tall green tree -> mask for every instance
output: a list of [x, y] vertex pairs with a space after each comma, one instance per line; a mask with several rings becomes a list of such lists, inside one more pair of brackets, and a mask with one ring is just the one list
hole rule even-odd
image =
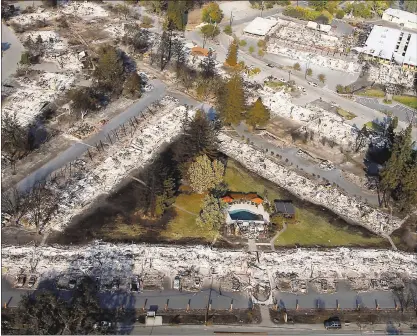
[[220, 201], [213, 196], [209, 194], [204, 197], [202, 209], [199, 216], [196, 221], [197, 225], [210, 231], [217, 231], [225, 221], [225, 216], [223, 212], [223, 207]]
[[223, 14], [221, 9], [220, 8], [218, 3], [214, 2], [211, 2], [205, 6], [202, 10], [202, 19], [204, 22], [213, 23], [218, 23], [222, 20]]
[[190, 187], [197, 193], [202, 193], [211, 189], [212, 189], [223, 181], [224, 169], [224, 165], [220, 161], [216, 160], [212, 161], [205, 155], [201, 155], [196, 158], [194, 162], [192, 162], [188, 170], [188, 178], [190, 183]]
[[328, 1], [326, 0], [316, 0], [312, 1], [308, 1], [308, 5], [318, 11], [321, 11], [326, 8]]
[[229, 124], [237, 124], [243, 120], [243, 115], [245, 110], [246, 102], [245, 92], [241, 75], [237, 72], [235, 72], [225, 85], [223, 92], [219, 94], [217, 104], [220, 117], [224, 123]]
[[206, 78], [211, 78], [215, 76], [216, 74], [216, 70], [215, 66], [216, 64], [215, 57], [212, 51], [210, 49], [207, 57], [204, 57], [199, 66], [202, 72], [203, 77]]
[[167, 13], [167, 17], [168, 21], [172, 22], [175, 30], [179, 30], [182, 31], [184, 30], [187, 23], [186, 20], [187, 2], [182, 0], [178, 0], [180, 1], [169, 1], [168, 4]]
[[326, 80], [326, 76], [323, 74], [319, 74], [318, 77], [319, 81], [323, 83], [324, 84]]
[[247, 118], [246, 120], [248, 124], [254, 127], [259, 126], [263, 126], [269, 121], [270, 117], [270, 113], [263, 103], [260, 97], [259, 97], [249, 110], [247, 114]]
[[414, 13], [416, 13], [417, 11], [417, 0], [405, 0], [404, 3], [404, 9], [409, 12]]
[[225, 63], [233, 67], [237, 65], [238, 61], [237, 59], [238, 51], [238, 41], [235, 39], [234, 39], [229, 46], [228, 53]]
[[120, 87], [124, 79], [124, 68], [123, 61], [121, 55], [115, 47], [108, 45], [104, 45], [106, 46], [101, 47], [98, 53], [99, 57], [94, 73], [94, 75], [102, 86], [110, 90], [114, 90], [115, 88]]
[[401, 185], [402, 180], [405, 176], [412, 159], [413, 147], [411, 135], [412, 128], [411, 123], [407, 128], [399, 133], [395, 138], [390, 158], [388, 160], [384, 168], [380, 174], [380, 188], [383, 192], [383, 196], [382, 200], [387, 204], [388, 200], [387, 197]]
[[15, 323], [23, 333], [28, 334], [91, 334], [94, 330], [93, 325], [99, 318], [101, 312], [95, 283], [89, 276], [81, 279], [79, 286], [73, 291], [70, 301], [65, 301], [60, 298], [58, 294], [54, 292], [46, 290], [38, 291], [24, 295], [18, 305]]

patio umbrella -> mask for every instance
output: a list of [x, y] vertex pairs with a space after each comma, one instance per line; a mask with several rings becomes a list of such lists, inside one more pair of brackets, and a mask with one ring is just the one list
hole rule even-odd
[[233, 200], [233, 198], [229, 196], [226, 196], [222, 198], [223, 201], [227, 203], [231, 203]]
[[262, 204], [263, 202], [263, 200], [261, 198], [257, 197], [255, 199], [254, 197], [251, 201], [257, 204]]

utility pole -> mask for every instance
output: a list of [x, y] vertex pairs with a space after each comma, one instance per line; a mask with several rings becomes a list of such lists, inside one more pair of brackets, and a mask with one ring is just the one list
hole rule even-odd
[[233, 13], [231, 10], [230, 19], [230, 25], [229, 23], [230, 27], [232, 26], [233, 18], [233, 14], [231, 13]]
[[288, 71], [289, 75], [289, 80], [287, 81], [290, 81], [291, 70]]
[[209, 296], [207, 304], [207, 307], [205, 317], [205, 325], [207, 325], [209, 309], [211, 300], [212, 289], [213, 281], [213, 277], [212, 275], [211, 282]]

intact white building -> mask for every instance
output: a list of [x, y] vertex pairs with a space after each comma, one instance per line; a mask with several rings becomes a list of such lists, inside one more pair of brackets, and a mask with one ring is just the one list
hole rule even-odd
[[354, 48], [359, 52], [361, 52], [373, 57], [390, 62], [392, 61], [398, 64], [417, 68], [417, 34], [386, 27], [378, 26], [374, 26], [363, 48]]
[[388, 8], [388, 9], [384, 11], [382, 18], [383, 20], [393, 22], [402, 25], [407, 28], [413, 29], [417, 29], [417, 15], [409, 12], [403, 11], [398, 9]]
[[269, 18], [256, 17], [249, 25], [244, 28], [244, 33], [259, 36], [266, 36], [270, 31], [270, 30], [278, 24], [277, 20], [272, 18], [268, 19]]

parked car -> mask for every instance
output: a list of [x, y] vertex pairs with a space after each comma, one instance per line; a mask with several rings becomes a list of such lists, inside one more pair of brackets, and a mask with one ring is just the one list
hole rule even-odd
[[27, 287], [28, 286], [30, 288], [32, 288], [35, 284], [37, 279], [36, 276], [32, 275], [31, 275], [29, 279]]
[[309, 81], [307, 83], [312, 86], [315, 87], [319, 86], [317, 85], [319, 84]]
[[180, 280], [179, 276], [177, 276], [174, 278], [173, 287], [174, 289], [179, 290], [180, 288]]
[[270, 64], [272, 63], [267, 63], [266, 65], [271, 68], [274, 68], [274, 65]]
[[26, 275], [22, 274], [17, 277], [16, 287], [23, 287], [26, 281]]
[[335, 317], [333, 318], [331, 318], [325, 321], [324, 322], [324, 326], [327, 330], [330, 329], [340, 329], [342, 328], [341, 323], [339, 318]]
[[279, 81], [283, 83], [286, 83], [286, 80], [284, 78], [280, 78]]

